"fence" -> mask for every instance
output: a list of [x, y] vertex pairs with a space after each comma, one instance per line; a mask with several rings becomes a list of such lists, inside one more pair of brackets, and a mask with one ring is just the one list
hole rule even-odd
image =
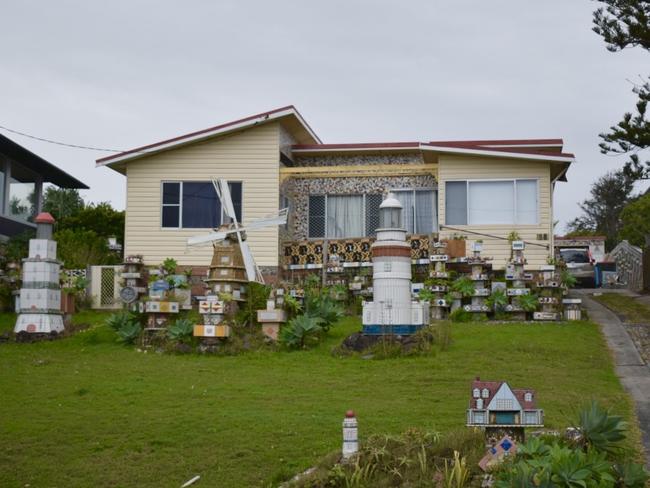
[[90, 292], [92, 300], [92, 308], [97, 309], [118, 309], [122, 308], [122, 303], [119, 296], [120, 288], [120, 274], [121, 266], [89, 266], [90, 276]]
[[609, 253], [609, 257], [616, 262], [616, 272], [618, 276], [618, 281], [623, 284], [629, 289], [635, 291], [639, 291], [643, 289], [643, 251], [638, 247], [630, 244], [627, 240], [623, 240]]

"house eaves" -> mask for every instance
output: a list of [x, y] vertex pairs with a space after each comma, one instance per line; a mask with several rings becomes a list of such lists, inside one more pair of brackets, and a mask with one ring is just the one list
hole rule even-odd
[[280, 121], [293, 120], [300, 131], [304, 133], [303, 140], [318, 143], [322, 142], [294, 106], [291, 105], [223, 124], [140, 147], [102, 158], [96, 160], [96, 166], [113, 166], [174, 148], [242, 130], [274, 121]]

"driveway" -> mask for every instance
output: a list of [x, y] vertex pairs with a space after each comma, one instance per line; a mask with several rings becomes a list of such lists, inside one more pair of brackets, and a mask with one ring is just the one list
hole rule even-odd
[[575, 290], [574, 292], [582, 298], [584, 307], [587, 311], [590, 319], [599, 324], [613, 354], [615, 363], [615, 370], [625, 388], [635, 401], [637, 415], [642, 433], [642, 439], [646, 454], [646, 466], [650, 469], [650, 368], [643, 360], [621, 321], [616, 314], [590, 297], [594, 290]]

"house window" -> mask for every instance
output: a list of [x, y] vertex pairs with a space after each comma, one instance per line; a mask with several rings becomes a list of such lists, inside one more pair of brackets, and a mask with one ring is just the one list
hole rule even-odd
[[485, 387], [482, 391], [482, 397], [484, 398], [488, 398], [489, 396], [489, 390], [486, 388]]
[[309, 230], [308, 234], [310, 238], [341, 238], [370, 236], [374, 234], [379, 224], [379, 207], [383, 198], [381, 194], [370, 194], [366, 195], [309, 195]]
[[[184, 181], [182, 182], [162, 182], [162, 191], [161, 223], [163, 228], [215, 228], [228, 221], [228, 219], [222, 210], [221, 204], [211, 181]], [[229, 182], [229, 187], [237, 220], [241, 223], [242, 217], [242, 182]]]
[[539, 204], [538, 199], [538, 179], [517, 179], [515, 180], [492, 180], [450, 181], [446, 182], [445, 192], [446, 224], [451, 225], [477, 225], [496, 224], [529, 225], [538, 223]]
[[524, 401], [527, 402], [532, 402], [532, 393], [528, 392], [526, 392], [524, 396]]
[[485, 418], [485, 413], [483, 412], [473, 412], [473, 420], [475, 424], [484, 424], [486, 423]]
[[403, 206], [403, 222], [408, 234], [429, 234], [437, 230], [436, 204], [435, 204], [437, 191], [429, 190], [392, 190], [393, 193]]
[[538, 420], [538, 412], [536, 411], [525, 411], [524, 414], [524, 423], [530, 425], [534, 425], [539, 423]]
[[476, 400], [476, 408], [479, 409], [483, 409], [483, 399], [480, 398]]
[[473, 391], [473, 397], [475, 398], [479, 398], [480, 396], [480, 390], [477, 388], [476, 387]]
[[511, 410], [514, 408], [513, 403], [511, 399], [497, 399], [496, 402], [496, 410]]

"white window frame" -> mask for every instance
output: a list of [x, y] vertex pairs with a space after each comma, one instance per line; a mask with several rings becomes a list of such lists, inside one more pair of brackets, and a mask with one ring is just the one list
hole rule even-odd
[[[394, 188], [389, 191], [393, 193], [408, 192], [413, 192], [413, 200], [415, 203], [415, 193], [419, 191], [427, 191], [432, 193], [432, 208], [435, 214], [435, 219], [432, 223], [432, 233], [438, 232], [439, 228], [438, 203], [438, 188], [433, 188], [424, 187], [420, 188]], [[417, 205], [414, 205], [413, 220], [413, 225], [414, 229], [413, 234], [421, 234], [415, 227], [417, 222]]]
[[[160, 187], [160, 217], [159, 221], [160, 229], [166, 231], [170, 230], [174, 231], [181, 230], [194, 230], [213, 229], [212, 227], [200, 228], [193, 227], [191, 228], [183, 228], [183, 213], [182, 211], [184, 187], [184, 183], [212, 183], [211, 180], [161, 180]], [[163, 196], [164, 192], [163, 187], [167, 183], [179, 183], [179, 204], [167, 204], [163, 203]], [[163, 207], [179, 207], [178, 227], [163, 226]], [[242, 187], [241, 194], [242, 194], [241, 211], [241, 220], [238, 224], [242, 224], [244, 217], [243, 199], [244, 191], [244, 182], [240, 180], [228, 180], [228, 184], [236, 183], [240, 183]], [[221, 205], [221, 212], [219, 226], [223, 224], [226, 217], [223, 205]]]
[[[308, 240], [339, 239], [352, 239], [369, 237], [366, 234], [366, 230], [368, 226], [366, 209], [367, 205], [366, 204], [367, 196], [381, 194], [381, 191], [373, 192], [371, 191], [366, 193], [333, 194], [317, 193], [312, 193], [308, 194], [307, 216], [308, 224], [307, 234], [309, 235], [309, 218], [310, 214], [309, 197], [323, 196], [325, 200], [324, 205], [324, 219], [325, 225], [323, 237], [308, 237]], [[364, 235], [353, 237], [336, 238], [327, 236], [328, 210], [328, 196], [337, 197], [349, 197], [362, 196], [362, 205], [363, 225]]]
[[[445, 180], [445, 184], [448, 182], [465, 182], [466, 186], [466, 220], [467, 224], [447, 224], [447, 210], [445, 204], [445, 225], [460, 225], [481, 227], [492, 226], [502, 226], [504, 225], [522, 227], [531, 227], [540, 225], [540, 215], [541, 211], [540, 204], [540, 178], [532, 177], [524, 177], [520, 178], [505, 178], [483, 179], [451, 179]], [[470, 189], [469, 184], [473, 182], [513, 182], [513, 223], [485, 224], [474, 224], [470, 223], [469, 213], [470, 205]], [[533, 224], [522, 224], [516, 223], [517, 209], [517, 181], [536, 181], [536, 222]], [[445, 201], [447, 190], [445, 185]]]

